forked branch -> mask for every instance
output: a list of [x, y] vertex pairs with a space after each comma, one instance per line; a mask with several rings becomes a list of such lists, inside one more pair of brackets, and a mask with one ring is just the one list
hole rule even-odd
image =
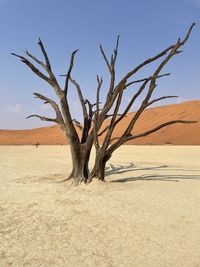
[[22, 62], [28, 66], [32, 71], [42, 79], [49, 83], [51, 83], [50, 78], [45, 75], [37, 68], [27, 59], [24, 57], [14, 53], [11, 53], [13, 56], [18, 57], [21, 61]]
[[34, 98], [38, 98], [44, 101], [45, 105], [47, 103], [51, 105], [54, 110], [56, 114], [56, 119], [57, 123], [59, 123], [62, 127], [66, 127], [65, 123], [64, 122], [63, 117], [58, 105], [57, 105], [55, 101], [49, 98], [38, 93], [34, 93], [32, 94], [36, 97]]

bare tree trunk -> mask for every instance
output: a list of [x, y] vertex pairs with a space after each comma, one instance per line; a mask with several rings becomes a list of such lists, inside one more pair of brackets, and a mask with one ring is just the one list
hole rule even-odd
[[72, 164], [73, 167], [71, 173], [67, 179], [65, 180], [73, 179], [73, 183], [76, 185], [83, 183], [87, 184], [87, 183], [91, 182], [91, 179], [89, 171], [89, 167], [88, 167], [91, 149], [84, 144], [72, 144], [74, 145], [70, 145], [71, 150]]
[[105, 170], [107, 161], [111, 158], [111, 154], [109, 157], [108, 155], [103, 152], [105, 151], [98, 151], [96, 155], [95, 162], [94, 166], [91, 172], [91, 178], [97, 178], [99, 180], [104, 181], [105, 179]]

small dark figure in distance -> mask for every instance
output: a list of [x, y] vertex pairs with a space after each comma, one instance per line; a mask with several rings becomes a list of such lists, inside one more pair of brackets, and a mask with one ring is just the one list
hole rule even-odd
[[36, 143], [35, 146], [37, 149], [39, 147], [39, 143]]

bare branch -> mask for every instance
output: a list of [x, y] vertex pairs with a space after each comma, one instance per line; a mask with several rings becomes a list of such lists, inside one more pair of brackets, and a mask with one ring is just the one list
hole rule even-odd
[[173, 98], [178, 98], [178, 96], [164, 96], [159, 98], [158, 98], [151, 101], [147, 103], [147, 106], [149, 106], [156, 102], [166, 99]]
[[80, 122], [75, 119], [73, 119], [73, 121], [77, 128], [81, 130], [82, 132], [83, 128], [81, 124], [80, 123]]
[[101, 147], [100, 146], [98, 138], [98, 127], [97, 123], [99, 115], [100, 110], [99, 105], [100, 103], [101, 105], [100, 98], [100, 91], [103, 81], [102, 76], [100, 79], [98, 75], [97, 76], [97, 81], [98, 87], [97, 85], [96, 100], [96, 111], [93, 111], [94, 115], [95, 115], [93, 121], [93, 131], [95, 142], [95, 146], [97, 150]]
[[96, 114], [98, 119], [99, 111], [99, 104], [101, 104], [100, 99], [100, 92], [103, 81], [102, 76], [100, 79], [99, 77], [97, 74], [97, 84], [98, 82], [96, 97], [96, 101], [97, 113]]
[[92, 119], [93, 115], [93, 109], [92, 111], [93, 104], [91, 104], [91, 102], [87, 99], [85, 99], [85, 104], [88, 104], [89, 114], [89, 119]]
[[92, 108], [102, 103], [103, 102], [97, 102], [92, 104]]
[[70, 77], [69, 78], [69, 79], [75, 87], [76, 87], [80, 102], [82, 107], [83, 115], [84, 118], [88, 117], [88, 114], [87, 109], [85, 104], [85, 100], [82, 94], [82, 92], [79, 84], [74, 80]]
[[184, 45], [187, 41], [191, 33], [193, 28], [193, 27], [197, 24], [193, 22], [188, 31], [185, 37], [182, 42], [182, 45]]
[[51, 66], [47, 53], [44, 47], [43, 43], [39, 37], [38, 45], [39, 45], [45, 59], [47, 70], [50, 76], [51, 76], [52, 73]]
[[109, 146], [112, 142], [113, 144], [113, 141], [117, 140], [121, 137], [113, 137], [115, 138], [111, 138], [109, 141]]
[[147, 78], [140, 87], [136, 94], [134, 94], [131, 100], [126, 108], [122, 114], [115, 122], [115, 126], [124, 118], [129, 111], [132, 106], [137, 98], [144, 90], [146, 86], [149, 81]]
[[39, 39], [38, 44], [41, 50], [44, 57], [46, 63], [45, 68], [48, 74], [49, 74], [50, 80], [51, 82], [50, 83], [51, 85], [54, 89], [56, 93], [59, 97], [60, 98], [62, 91], [53, 72], [52, 71], [52, 70], [49, 58], [48, 59], [48, 55], [43, 44], [43, 43], [39, 37]]
[[68, 69], [65, 81], [64, 91], [65, 95], [67, 95], [68, 87], [68, 85], [71, 73], [73, 67], [74, 61], [75, 56], [78, 51], [78, 49], [74, 51], [73, 51], [71, 55], [69, 68]]
[[115, 113], [111, 114], [107, 114], [106, 116], [106, 119], [114, 116], [122, 116], [122, 114], [118, 113], [115, 114]]
[[[132, 85], [133, 84], [139, 83], [142, 82], [149, 81], [153, 79], [155, 79], [155, 77], [151, 76], [150, 77], [141, 79], [140, 80], [136, 80], [126, 84], [125, 88], [126, 88]], [[165, 74], [159, 75], [156, 77], [157, 79], [160, 78], [171, 75], [171, 73], [167, 73]]]
[[100, 50], [103, 57], [110, 72], [111, 73], [114, 68], [115, 63], [117, 58], [118, 53], [119, 41], [120, 36], [118, 35], [117, 37], [116, 46], [114, 50], [114, 52], [111, 56], [110, 64], [105, 53], [103, 49], [102, 45], [100, 45]]
[[[117, 38], [116, 46], [114, 50], [114, 54], [111, 55], [111, 63], [109, 63], [104, 51], [101, 45], [100, 48], [100, 49], [104, 59], [108, 67], [110, 74], [110, 84], [106, 99], [106, 102], [104, 106], [106, 109], [108, 103], [112, 97], [113, 92], [115, 88], [115, 65], [118, 53], [119, 39], [119, 35]], [[115, 97], [116, 99], [116, 96]]]
[[115, 64], [117, 57], [118, 53], [119, 41], [120, 37], [118, 34], [117, 39], [116, 46], [114, 50], [113, 60], [113, 64]]
[[43, 63], [30, 54], [29, 53], [26, 49], [25, 53], [30, 57], [36, 62], [41, 65], [44, 65], [43, 68], [47, 71], [50, 76], [51, 77], [49, 77], [44, 74], [37, 68], [26, 58], [17, 54], [13, 53], [10, 54], [18, 58], [26, 65], [38, 76], [42, 79], [46, 81], [47, 83], [51, 85], [59, 98], [61, 97], [62, 91], [54, 75], [51, 70], [52, 69], [48, 69], [48, 67]]
[[[118, 53], [119, 39], [119, 35], [117, 38], [116, 46], [114, 50], [114, 54], [111, 55], [111, 63], [109, 63], [107, 58], [101, 45], [100, 48], [101, 52], [108, 67], [110, 74], [110, 83], [108, 92], [106, 97], [106, 101], [104, 105], [103, 109], [101, 113], [101, 124], [107, 112], [109, 111], [117, 96], [117, 94], [116, 93], [113, 97], [113, 93], [115, 89], [115, 65]], [[119, 85], [123, 84], [124, 85], [126, 81], [124, 83], [124, 81]], [[111, 102], [112, 100], [112, 104]]]
[[119, 35], [118, 35], [116, 44], [116, 48], [114, 50], [114, 54], [111, 55], [110, 73], [111, 75], [110, 82], [110, 86], [109, 90], [107, 94], [107, 97], [106, 102], [109, 101], [110, 98], [112, 98], [112, 95], [115, 88], [115, 65], [118, 53], [119, 39]]
[[21, 61], [25, 64], [37, 75], [44, 80], [50, 84], [51, 84], [51, 82], [50, 78], [46, 76], [33, 65], [29, 60], [24, 57], [14, 53], [12, 53], [10, 54], [16, 57], [20, 58]]
[[108, 148], [107, 152], [105, 152], [109, 155], [113, 153], [116, 149], [126, 142], [134, 139], [150, 135], [151, 134], [169, 125], [171, 125], [179, 123], [188, 124], [192, 123], [196, 123], [198, 121], [194, 121], [178, 120], [172, 120], [174, 121], [169, 121], [158, 126], [154, 128], [143, 133], [137, 134], [138, 135], [133, 135], [129, 134], [128, 136], [123, 136], [123, 138], [120, 137], [120, 139]]
[[109, 128], [109, 126], [106, 126], [99, 134], [98, 132], [98, 137], [99, 137], [105, 133]]
[[[80, 127], [78, 128], [82, 130], [82, 134], [81, 143], [85, 143], [86, 140], [90, 129], [91, 127], [91, 122], [93, 114], [92, 111], [92, 105], [89, 101], [84, 99], [82, 93], [81, 89], [78, 83], [70, 77], [69, 78], [69, 79], [76, 88], [78, 93], [79, 98], [82, 108], [83, 115], [84, 119], [84, 126], [80, 128]], [[89, 112], [90, 113], [88, 113], [86, 105], [88, 102]], [[75, 125], [78, 127], [78, 124]]]
[[126, 80], [128, 79], [141, 69], [145, 66], [153, 62], [167, 54], [167, 52], [174, 48], [174, 45], [172, 45], [170, 46], [166, 49], [161, 52], [153, 57], [150, 58], [146, 60], [142, 63], [140, 64], [127, 74], [126, 74], [122, 80]]
[[45, 64], [41, 61], [36, 58], [36, 57], [29, 53], [27, 49], [25, 49], [24, 53], [38, 64], [42, 66], [46, 71], [47, 69], [47, 68]]
[[156, 87], [156, 80], [159, 75], [160, 72], [167, 63], [176, 53], [179, 47], [182, 45], [180, 40], [179, 38], [176, 44], [175, 44], [173, 48], [169, 54], [160, 64], [152, 76], [148, 91], [140, 107], [133, 118], [132, 119], [123, 135], [126, 136], [128, 136], [133, 128], [136, 122], [142, 113], [146, 108], [148, 105], [149, 100], [151, 97]]
[[36, 117], [42, 120], [43, 121], [53, 122], [57, 123], [57, 120], [56, 119], [48, 118], [43, 116], [32, 114], [34, 115], [31, 115], [25, 118], [28, 119], [34, 117]]
[[[167, 54], [170, 50], [173, 50], [176, 45], [177, 44], [173, 45], [172, 45], [167, 48], [153, 57], [146, 60], [142, 63], [140, 64], [124, 76], [125, 77], [121, 80], [120, 84], [122, 81], [122, 80], [126, 80], [130, 78], [132, 76], [137, 72], [146, 65], [162, 57]], [[188, 39], [191, 33], [194, 26], [195, 26], [195, 22], [194, 24], [193, 22], [187, 33], [185, 38], [184, 38], [182, 42], [180, 40], [180, 44], [179, 47], [184, 45]], [[177, 54], [181, 52], [182, 51], [177, 51]]]
[[92, 109], [92, 105], [88, 99], [85, 99], [84, 104], [85, 105], [89, 104], [88, 105], [88, 110], [87, 114], [88, 114], [84, 119], [84, 125], [82, 133], [81, 144], [85, 143], [87, 140], [88, 134], [90, 130], [92, 122], [93, 113]]
[[[98, 112], [97, 108], [96, 110], [91, 111], [93, 112], [93, 115], [97, 114]], [[103, 110], [99, 108], [99, 111]], [[99, 103], [101, 103], [100, 101]], [[92, 105], [93, 105], [93, 104], [92, 103]]]
[[142, 137], [147, 136], [169, 125], [180, 123], [183, 124], [197, 123], [197, 121], [178, 120], [171, 120], [173, 121], [169, 121], [158, 126], [154, 128], [143, 133], [137, 134], [138, 135], [129, 136], [127, 139], [127, 141], [130, 140]]
[[100, 50], [103, 57], [110, 72], [111, 72], [111, 67], [109, 62], [102, 47], [102, 45], [100, 45]]
[[[127, 79], [131, 77], [134, 74], [140, 69], [144, 67], [147, 64], [156, 60], [164, 55], [175, 46], [170, 46], [170, 47], [159, 54], [153, 58], [151, 58], [148, 60], [144, 62], [137, 67], [130, 73], [128, 74], [113, 88], [114, 82], [113, 84], [114, 78], [111, 79], [111, 83], [109, 91], [107, 95], [106, 103], [105, 104], [102, 112], [102, 116], [106, 116], [104, 115], [109, 111], [117, 97], [117, 96], [119, 93], [127, 88], [127, 85], [129, 86], [133, 83], [136, 83], [134, 82], [128, 84], [126, 84]], [[150, 77], [149, 78], [145, 78], [144, 81], [147, 81], [151, 78], [150, 80], [152, 80], [156, 78], [152, 76]], [[158, 78], [161, 77], [171, 75], [167, 73], [159, 76], [157, 74]], [[143, 79], [136, 81], [137, 82], [141, 82]], [[115, 77], [115, 74], [114, 75]]]
[[25, 49], [24, 53], [34, 61], [38, 64], [40, 65], [47, 71], [51, 78], [55, 78], [52, 72], [50, 62], [46, 51], [42, 42], [40, 38], [39, 37], [38, 45], [39, 45], [45, 60], [46, 64], [45, 64], [41, 61], [31, 54], [29, 53], [27, 49]]
[[118, 115], [118, 113], [121, 102], [123, 94], [124, 91], [121, 91], [118, 96], [114, 110], [113, 116], [112, 117], [108, 130], [102, 146], [102, 149], [106, 150], [109, 145], [110, 141], [109, 141], [112, 135], [113, 131], [115, 127], [115, 122], [116, 118]]
[[44, 103], [49, 103], [52, 107], [54, 110], [56, 114], [56, 119], [59, 124], [61, 124], [62, 127], [65, 127], [66, 126], [64, 122], [63, 117], [58, 105], [57, 105], [55, 101], [49, 98], [38, 93], [35, 92], [32, 94], [36, 97], [34, 98], [38, 98], [44, 101], [46, 102]]

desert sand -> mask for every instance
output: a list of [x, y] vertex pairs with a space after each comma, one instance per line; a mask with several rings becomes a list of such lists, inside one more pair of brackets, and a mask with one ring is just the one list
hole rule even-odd
[[[195, 120], [199, 123], [191, 124], [180, 124], [172, 125], [146, 137], [130, 141], [128, 144], [146, 144], [148, 145], [153, 144], [160, 145], [164, 144], [183, 145], [200, 145], [200, 100], [191, 101], [175, 104], [151, 108], [145, 111], [137, 123], [133, 133], [141, 133], [155, 127], [160, 124], [172, 120], [180, 119], [183, 120]], [[65, 136], [58, 126], [53, 125], [53, 126], [44, 127], [30, 130], [0, 130], [0, 145], [27, 145], [39, 143], [49, 145], [53, 144], [55, 145], [67, 143]], [[126, 118], [119, 123], [113, 134], [113, 138], [120, 136], [127, 126], [134, 114], [134, 112], [128, 114]], [[110, 122], [107, 120], [102, 127], [103, 128]], [[80, 130], [76, 130], [80, 133]], [[100, 141], [102, 141], [103, 135], [102, 137]]]
[[32, 146], [0, 146], [0, 266], [36, 266], [77, 267], [81, 266], [122, 267], [172, 267], [195, 267], [200, 266], [200, 154], [200, 146], [123, 146], [114, 154], [107, 166], [106, 183], [94, 181], [89, 185], [71, 186], [70, 182], [66, 183], [61, 182], [71, 170], [69, 146], [41, 146], [37, 149]]

